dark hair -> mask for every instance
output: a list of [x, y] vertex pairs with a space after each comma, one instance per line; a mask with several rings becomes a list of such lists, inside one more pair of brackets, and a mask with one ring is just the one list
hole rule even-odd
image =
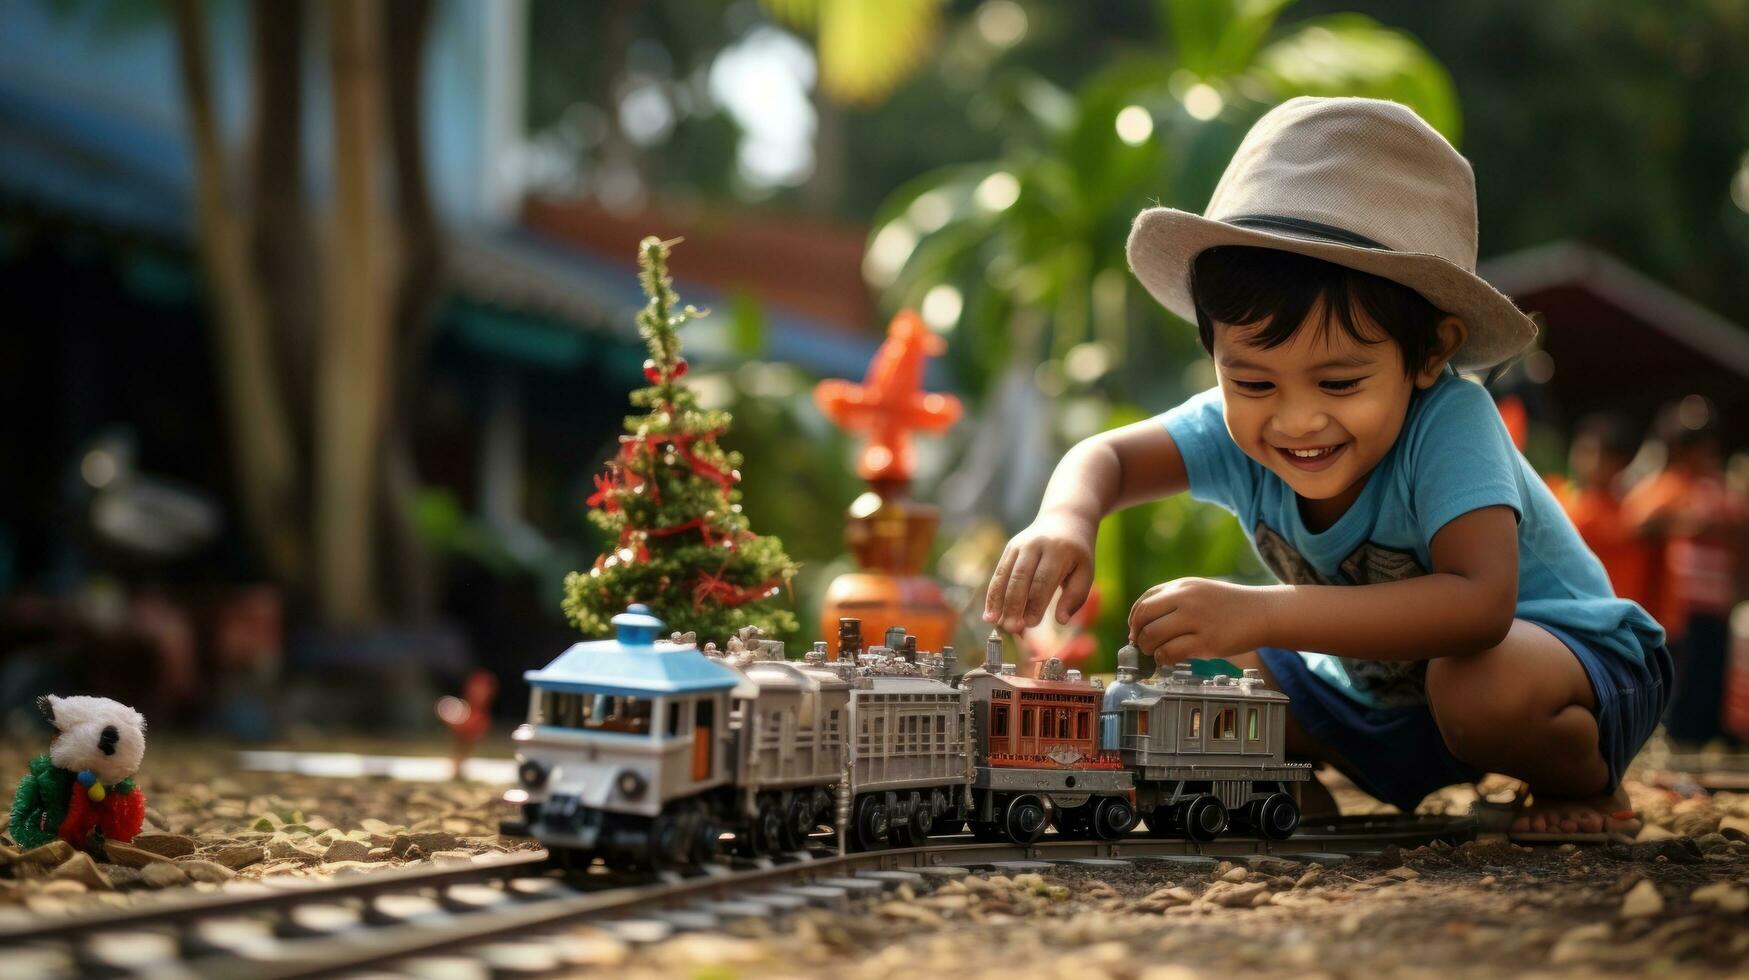
[[1603, 451], [1631, 458], [1638, 452], [1639, 439], [1626, 419], [1615, 412], [1600, 411], [1588, 414], [1580, 419], [1574, 427], [1573, 440], [1588, 438], [1595, 440]]
[[1437, 346], [1436, 326], [1444, 314], [1416, 291], [1393, 281], [1322, 260], [1282, 250], [1245, 246], [1217, 246], [1200, 252], [1192, 261], [1190, 284], [1201, 344], [1212, 356], [1214, 321], [1239, 326], [1257, 325], [1252, 339], [1267, 350], [1289, 341], [1321, 297], [1328, 312], [1319, 330], [1329, 330], [1334, 320], [1355, 341], [1374, 345], [1382, 339], [1367, 334], [1354, 314], [1358, 305], [1400, 348], [1406, 374], [1413, 375], [1428, 363]]

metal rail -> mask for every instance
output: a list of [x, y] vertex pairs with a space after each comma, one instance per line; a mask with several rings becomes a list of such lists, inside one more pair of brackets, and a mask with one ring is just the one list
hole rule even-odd
[[1375, 852], [1388, 845], [1407, 847], [1443, 840], [1453, 843], [1474, 838], [1474, 822], [1466, 818], [1432, 820], [1350, 818], [1308, 826], [1287, 842], [1226, 838], [1204, 844], [1186, 840], [1133, 837], [1114, 842], [1046, 839], [1033, 844], [973, 843], [969, 837], [949, 838], [925, 847], [838, 854], [822, 848], [738, 867], [712, 865], [685, 876], [672, 872], [639, 881], [616, 875], [575, 875], [555, 883], [547, 895], [517, 895], [508, 890], [474, 911], [464, 901], [408, 918], [370, 914], [375, 901], [392, 895], [442, 895], [455, 886], [516, 877], [540, 867], [545, 855], [531, 854], [462, 867], [388, 871], [324, 880], [318, 885], [215, 895], [0, 931], [0, 943], [57, 939], [74, 943], [126, 930], [172, 931], [190, 953], [189, 933], [204, 921], [267, 911], [288, 918], [303, 905], [345, 905], [363, 912], [356, 925], [336, 932], [273, 939], [250, 949], [197, 955], [174, 966], [160, 962], [156, 972], [169, 976], [285, 978], [323, 975], [538, 933], [585, 921], [603, 921], [688, 908], [714, 900], [740, 900], [811, 881], [840, 880], [869, 872], [988, 866], [1005, 862], [1200, 856], [1350, 854]]
[[196, 921], [205, 916], [233, 916], [257, 912], [278, 911], [303, 905], [480, 882], [519, 876], [542, 866], [548, 856], [542, 851], [495, 855], [470, 864], [397, 869], [324, 878], [278, 878], [234, 885], [218, 893], [198, 893], [166, 898], [115, 911], [56, 919], [25, 915], [0, 921], [0, 944], [74, 937], [102, 932]]

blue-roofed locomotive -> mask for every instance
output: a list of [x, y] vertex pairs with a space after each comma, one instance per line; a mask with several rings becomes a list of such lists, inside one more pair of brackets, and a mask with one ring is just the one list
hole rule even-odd
[[1064, 836], [1120, 838], [1144, 818], [1155, 835], [1211, 840], [1234, 824], [1269, 838], [1285, 838], [1299, 823], [1290, 784], [1310, 778], [1310, 767], [1283, 760], [1286, 697], [1265, 688], [1254, 672], [1184, 665], [1156, 683], [1140, 680], [1133, 648], [1124, 648], [1119, 682], [1111, 692], [1052, 661], [1034, 678], [1018, 678], [993, 633], [982, 665], [962, 675], [950, 647], [930, 655], [897, 628], [865, 651], [855, 621], [846, 620], [836, 661], [819, 642], [801, 662], [785, 659], [782, 643], [745, 630], [720, 651], [685, 638], [658, 639], [664, 625], [636, 604], [614, 619], [616, 639], [577, 643], [545, 668], [524, 674], [532, 689], [528, 722], [515, 731], [520, 787], [506, 795], [523, 811], [503, 831], [538, 838], [562, 862], [600, 857], [615, 865], [687, 865], [712, 860], [725, 845], [747, 855], [798, 850], [822, 827], [834, 828], [844, 846], [861, 849], [924, 844], [930, 836], [970, 830], [981, 839], [1036, 840], [1051, 825]]
[[702, 655], [695, 647], [656, 639], [664, 624], [640, 605], [615, 617], [616, 639], [577, 643], [545, 668], [524, 673], [532, 691], [528, 722], [515, 731], [525, 826], [512, 828], [541, 839], [557, 854], [589, 853], [680, 862], [704, 860], [714, 851], [718, 834], [711, 799], [732, 781], [722, 736], [728, 722], [730, 694], [743, 680], [737, 670]]

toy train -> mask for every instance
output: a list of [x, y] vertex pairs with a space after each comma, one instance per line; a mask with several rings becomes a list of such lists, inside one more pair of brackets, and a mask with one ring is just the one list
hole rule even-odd
[[1233, 827], [1274, 839], [1290, 837], [1300, 821], [1290, 784], [1310, 778], [1310, 766], [1284, 761], [1285, 696], [1221, 660], [1182, 665], [1158, 681], [1141, 682], [1133, 646], [1120, 655], [1119, 680], [1108, 690], [1051, 660], [1033, 677], [1019, 676], [992, 632], [983, 663], [959, 676], [952, 648], [925, 654], [898, 628], [865, 652], [856, 620], [842, 621], [836, 661], [819, 642], [801, 662], [786, 660], [781, 643], [744, 630], [721, 652], [682, 636], [659, 640], [664, 623], [636, 604], [614, 619], [617, 639], [577, 643], [543, 669], [526, 672], [531, 689], [529, 720], [514, 732], [520, 785], [505, 796], [522, 811], [502, 832], [537, 838], [563, 861], [601, 857], [613, 865], [687, 865], [712, 860], [725, 844], [746, 855], [797, 850], [822, 826], [836, 828], [841, 845], [856, 849], [922, 845], [929, 837], [971, 831], [978, 839], [1031, 843], [1052, 824], [1060, 835], [1110, 840], [1126, 836], [1144, 819], [1151, 833], [1209, 842]]

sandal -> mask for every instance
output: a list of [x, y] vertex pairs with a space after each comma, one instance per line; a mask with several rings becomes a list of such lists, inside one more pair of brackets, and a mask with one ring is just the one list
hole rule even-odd
[[[1631, 843], [1633, 839], [1630, 835], [1617, 831], [1579, 832], [1554, 831], [1540, 832], [1516, 832], [1511, 829], [1517, 818], [1522, 815], [1532, 797], [1528, 790], [1520, 788], [1509, 802], [1495, 802], [1479, 795], [1471, 807], [1470, 814], [1476, 820], [1478, 834], [1502, 834], [1511, 842], [1525, 844], [1543, 844], [1580, 843], [1595, 844], [1617, 842]], [[1607, 813], [1606, 817], [1611, 820], [1622, 821], [1641, 819], [1639, 814], [1630, 808]]]

